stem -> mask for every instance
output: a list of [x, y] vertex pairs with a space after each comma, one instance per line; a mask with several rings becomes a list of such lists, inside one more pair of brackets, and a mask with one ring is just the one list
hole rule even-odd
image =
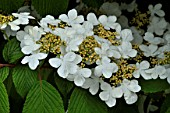
[[0, 64], [0, 68], [5, 67], [14, 67], [16, 65], [12, 64]]
[[0, 31], [4, 34], [8, 41], [10, 41], [9, 37], [8, 36], [4, 30], [2, 30]]

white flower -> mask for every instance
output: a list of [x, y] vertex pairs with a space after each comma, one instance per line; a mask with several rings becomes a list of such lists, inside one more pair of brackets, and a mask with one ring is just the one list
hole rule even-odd
[[166, 71], [166, 73], [165, 73], [167, 76], [167, 80], [170, 85], [170, 68], [167, 68]]
[[122, 3], [121, 4], [120, 9], [123, 10], [127, 10], [129, 12], [133, 12], [137, 7], [137, 5], [136, 0], [133, 0], [130, 4]]
[[51, 15], [47, 15], [46, 17], [41, 19], [39, 25], [44, 28], [44, 31], [48, 32], [52, 32], [52, 31], [49, 27], [48, 25], [50, 24], [51, 25], [58, 26], [58, 22], [59, 24], [60, 20], [56, 19], [52, 16]]
[[132, 46], [130, 42], [122, 42], [122, 43], [119, 47], [118, 45], [118, 49], [120, 53], [123, 58], [135, 57], [137, 55], [137, 51], [134, 49], [132, 49]]
[[82, 15], [78, 16], [77, 13], [78, 12], [74, 9], [73, 9], [69, 11], [68, 12], [68, 16], [65, 14], [61, 14], [59, 17], [59, 19], [63, 21], [64, 22], [65, 22], [69, 25], [79, 24], [84, 22], [84, 17]]
[[137, 98], [136, 92], [138, 92], [142, 89], [141, 88], [138, 84], [138, 81], [136, 80], [130, 80], [132, 81], [125, 79], [124, 78], [123, 83], [122, 81], [120, 88], [121, 86], [122, 91], [124, 94], [124, 98], [127, 104], [132, 104], [136, 102], [138, 97]]
[[[42, 34], [43, 34], [45, 33], [40, 30], [42, 29], [40, 29], [36, 26], [34, 27], [29, 27], [28, 32], [29, 33], [24, 33], [25, 32], [20, 31], [19, 34], [17, 32], [17, 36], [19, 36], [17, 39], [21, 40], [22, 46], [22, 47], [21, 51], [25, 54], [29, 54], [33, 52], [34, 51], [38, 50], [41, 46], [42, 45], [35, 43], [41, 38]], [[24, 39], [20, 39], [23, 37], [20, 36], [25, 36], [23, 38]], [[24, 34], [23, 35], [21, 34], [23, 33]]]
[[121, 11], [119, 7], [119, 4], [115, 2], [109, 3], [111, 2], [106, 2], [104, 3], [103, 3], [99, 10], [100, 11], [103, 13], [109, 15], [107, 16], [113, 15], [117, 16], [117, 17], [121, 15]]
[[145, 70], [149, 69], [150, 64], [149, 63], [148, 61], [142, 61], [141, 63], [140, 61], [140, 65], [137, 61], [136, 65], [136, 69], [133, 73], [133, 75], [135, 78], [139, 78], [140, 76], [140, 75], [146, 80], [151, 79], [151, 78], [150, 74], [146, 73]]
[[50, 58], [49, 61], [50, 65], [55, 68], [58, 68], [57, 73], [58, 71], [59, 76], [63, 77], [64, 78], [68, 78], [66, 77], [70, 74], [74, 74], [76, 73], [78, 69], [78, 65], [77, 64], [81, 62], [82, 59], [80, 55], [76, 55], [76, 54], [72, 52], [68, 52], [68, 53], [63, 56], [63, 58], [61, 55], [61, 58]]
[[101, 58], [106, 56], [107, 57], [111, 57], [120, 58], [121, 57], [120, 53], [116, 50], [116, 46], [111, 46], [111, 44], [109, 43], [102, 43], [101, 46], [101, 48], [96, 47], [94, 50], [95, 50], [95, 51], [100, 57]]
[[159, 37], [154, 37], [153, 33], [147, 32], [146, 31], [144, 38], [144, 39], [150, 43], [151, 44], [152, 44], [156, 45], [161, 43], [162, 41], [163, 43], [163, 39]]
[[86, 79], [84, 78], [89, 78], [91, 75], [91, 70], [87, 68], [79, 68], [75, 74], [69, 74], [67, 78], [67, 79], [71, 81], [74, 81], [75, 85], [80, 86], [82, 86], [84, 83]]
[[152, 33], [156, 33], [154, 34], [161, 36], [159, 35], [163, 35], [163, 34], [166, 29], [167, 23], [164, 18], [159, 18], [154, 16], [151, 21], [149, 26], [148, 27], [147, 31]]
[[60, 37], [62, 41], [66, 41], [66, 42], [71, 39], [68, 38], [73, 38], [74, 37], [76, 33], [75, 29], [68, 27], [64, 28], [66, 29], [58, 28], [56, 28], [54, 32], [55, 35], [60, 36]]
[[9, 37], [12, 36], [16, 36], [17, 31], [16, 33], [16, 31], [12, 31], [10, 27], [8, 25], [4, 30], [4, 32], [7, 34], [3, 34], [3, 36], [5, 40]]
[[142, 34], [143, 36], [143, 34], [140, 28], [140, 30], [135, 29], [137, 28], [133, 26], [131, 27], [130, 28], [133, 34], [134, 39], [132, 40], [132, 44], [138, 44], [138, 45], [142, 44], [143, 40]]
[[129, 42], [133, 40], [133, 36], [131, 30], [129, 29], [125, 29], [121, 31], [120, 36], [122, 37], [122, 41]]
[[153, 57], [157, 55], [158, 53], [157, 54], [158, 46], [156, 45], [151, 44], [148, 46], [144, 45], [140, 45], [139, 47], [141, 51], [142, 50], [144, 55], [147, 57], [152, 56]]
[[99, 77], [92, 75], [91, 78], [86, 78], [84, 84], [83, 83], [82, 88], [88, 89], [89, 87], [89, 92], [93, 95], [94, 95], [98, 92], [99, 88], [99, 85], [102, 81]]
[[96, 15], [93, 13], [89, 13], [87, 16], [87, 21], [91, 23], [93, 25], [98, 25], [99, 24], [99, 20], [98, 22]]
[[165, 13], [162, 9], [161, 11], [162, 5], [163, 4], [158, 3], [160, 4], [156, 4], [153, 8], [153, 5], [149, 5], [148, 8], [151, 14], [151, 16], [155, 16], [155, 14], [156, 14], [161, 17], [165, 16]]
[[153, 68], [145, 70], [146, 73], [151, 74], [149, 75], [153, 78], [151, 79], [157, 79], [158, 77], [162, 78], [162, 75], [163, 77], [165, 73], [166, 71], [166, 70], [164, 66], [157, 65]]
[[111, 26], [114, 25], [117, 19], [117, 17], [115, 16], [111, 16], [107, 17], [106, 15], [101, 15], [98, 19], [99, 22], [103, 25], [105, 29], [110, 30]]
[[10, 24], [11, 30], [16, 31], [20, 29], [19, 24], [20, 26], [21, 21], [17, 19], [13, 21], [8, 23], [9, 26]]
[[30, 68], [30, 69], [35, 70], [39, 64], [39, 60], [45, 59], [47, 56], [47, 54], [43, 53], [34, 53], [29, 56], [25, 56], [22, 60], [21, 63], [24, 64], [28, 63], [28, 64]]
[[110, 107], [112, 107], [116, 105], [116, 98], [121, 98], [123, 94], [122, 89], [120, 87], [116, 87], [115, 89], [115, 87], [111, 87], [108, 83], [104, 82], [102, 82], [101, 85], [101, 90], [103, 90], [99, 95], [99, 96], [101, 99], [101, 100], [105, 101], [106, 104]]
[[96, 66], [94, 72], [96, 76], [101, 76], [103, 73], [103, 75], [105, 78], [109, 78], [113, 75], [111, 74], [114, 73], [118, 71], [118, 65], [117, 67], [116, 63], [112, 62], [114, 63], [110, 63], [111, 60], [110, 59], [106, 57], [102, 57], [101, 61], [99, 60], [96, 61], [96, 64], [99, 66]]
[[128, 22], [128, 18], [126, 16], [122, 15], [118, 18], [118, 23], [120, 23], [121, 27], [124, 28], [129, 28]]
[[13, 16], [19, 18], [17, 20], [21, 21], [20, 22], [20, 24], [25, 25], [29, 23], [29, 19], [36, 19], [33, 17], [28, 15], [31, 13], [25, 12], [23, 13], [12, 13]]

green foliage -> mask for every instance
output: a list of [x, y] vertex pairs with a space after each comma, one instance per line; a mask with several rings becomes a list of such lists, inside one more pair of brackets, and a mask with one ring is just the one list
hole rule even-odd
[[98, 8], [103, 4], [103, 0], [82, 0], [84, 4], [85, 3], [87, 6], [91, 7]]
[[37, 11], [41, 16], [44, 16], [48, 14], [48, 15], [52, 15], [56, 16], [62, 13], [65, 13], [67, 9], [69, 1], [70, 0], [32, 0], [32, 4]]
[[0, 10], [2, 10], [8, 13], [10, 13], [14, 11], [19, 9], [22, 5], [24, 2], [24, 0], [1, 0], [0, 3]]
[[166, 113], [170, 113], [170, 106], [167, 111], [166, 112]]
[[79, 88], [75, 88], [71, 96], [70, 101], [68, 108], [68, 113], [107, 113], [107, 107], [105, 103], [103, 102], [98, 98], [96, 97], [98, 96], [93, 96], [86, 90]]
[[9, 113], [9, 102], [7, 92], [5, 87], [1, 80], [0, 81], [0, 113]]
[[1, 68], [0, 69], [0, 79], [3, 81], [8, 77], [9, 73], [9, 67], [3, 67]]
[[69, 100], [70, 98], [70, 96], [74, 87], [74, 83], [62, 78], [57, 75], [55, 75], [55, 82], [57, 86], [58, 90], [59, 88], [59, 92], [60, 92], [63, 99], [64, 106], [65, 110], [67, 109]]
[[30, 70], [31, 69], [27, 66], [17, 66], [13, 69], [12, 74], [12, 76], [15, 87], [18, 93], [23, 97], [25, 97], [25, 96], [28, 92], [30, 89], [34, 84], [37, 80], [38, 73], [36, 72], [38, 71], [34, 71]]
[[141, 85], [142, 91], [144, 91], [146, 93], [153, 93], [163, 91], [169, 88], [170, 86], [166, 80], [157, 79], [155, 80], [144, 80], [142, 79], [138, 82], [141, 82], [139, 84]]
[[10, 63], [14, 63], [19, 59], [22, 57], [23, 57], [24, 54], [22, 53], [20, 47], [20, 43], [16, 40], [18, 39], [14, 38], [12, 39], [8, 42], [7, 43], [4, 47], [3, 52], [3, 58], [4, 58], [6, 62]]
[[55, 88], [50, 84], [47, 82], [43, 80], [44, 81], [38, 81], [31, 89], [28, 94], [26, 98], [26, 101], [24, 105], [23, 112], [24, 113], [63, 113], [65, 112], [64, 109], [62, 100], [59, 94]]
[[168, 109], [169, 107], [170, 109], [170, 94], [168, 95], [167, 95], [161, 107], [161, 112], [159, 113], [165, 113]]

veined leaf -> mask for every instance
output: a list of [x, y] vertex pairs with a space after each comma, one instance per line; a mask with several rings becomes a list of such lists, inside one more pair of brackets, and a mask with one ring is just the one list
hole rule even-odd
[[38, 74], [37, 71], [29, 70], [31, 69], [27, 66], [23, 66], [24, 65], [20, 66], [16, 66], [12, 71], [12, 76], [15, 87], [18, 93], [23, 97], [24, 97], [35, 83], [36, 83]]
[[8, 77], [9, 73], [9, 67], [4, 67], [0, 68], [0, 78], [2, 81], [2, 82]]
[[47, 82], [43, 80], [38, 82], [31, 88], [31, 89], [28, 94], [26, 98], [26, 101], [24, 105], [23, 112], [24, 113], [65, 113], [62, 100], [59, 94], [55, 88], [50, 84]]
[[41, 16], [44, 16], [48, 14], [48, 15], [52, 15], [54, 16], [58, 15], [62, 13], [65, 13], [67, 9], [69, 1], [70, 0], [32, 0], [32, 4], [37, 11]]
[[13, 63], [17, 61], [15, 60], [21, 59], [19, 58], [23, 57], [24, 54], [22, 53], [20, 47], [20, 43], [16, 40], [18, 39], [14, 38], [12, 39], [8, 42], [7, 43], [4, 48], [3, 51], [3, 57], [5, 60], [6, 61], [10, 63]]
[[142, 89], [140, 89], [146, 93], [153, 93], [163, 91], [169, 88], [170, 86], [166, 80], [157, 79], [155, 80], [143, 80], [143, 79], [139, 81], [139, 85], [140, 84]]
[[77, 88], [75, 88], [72, 94], [70, 99], [70, 103], [68, 107], [68, 113], [108, 113], [107, 111], [107, 107], [105, 103], [103, 102], [98, 98], [95, 97], [97, 96], [92, 96], [89, 92], [83, 89]]
[[14, 11], [19, 9], [22, 5], [24, 1], [25, 0], [1, 0], [0, 3], [0, 10], [6, 11], [6, 12], [10, 13]]
[[9, 102], [7, 92], [5, 87], [1, 80], [0, 81], [0, 113], [9, 113]]

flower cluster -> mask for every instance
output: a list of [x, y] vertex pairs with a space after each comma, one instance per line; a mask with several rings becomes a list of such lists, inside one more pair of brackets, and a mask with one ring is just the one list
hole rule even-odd
[[[39, 64], [39, 60], [43, 60], [52, 54], [53, 57], [48, 60], [49, 64], [54, 68], [55, 68], [59, 76], [75, 83], [75, 85], [89, 90], [92, 95], [99, 94], [99, 97], [110, 107], [115, 106], [117, 97], [118, 98], [124, 97], [127, 104], [132, 104], [136, 102], [138, 97], [137, 93], [142, 89], [138, 83], [138, 78], [142, 77], [146, 80], [161, 78], [159, 79], [166, 79], [170, 84], [170, 24], [164, 20], [165, 13], [161, 8], [161, 3], [154, 6], [150, 5], [148, 13], [144, 14], [138, 11], [134, 0], [132, 3], [128, 4], [122, 3], [119, 7], [119, 4], [106, 2], [101, 6], [100, 11], [106, 13], [106, 15], [101, 15], [98, 17], [93, 13], [89, 13], [86, 17], [79, 15], [75, 9], [68, 11], [68, 14], [61, 14], [57, 19], [50, 15], [48, 15], [41, 19], [38, 26], [32, 26], [28, 25], [30, 19], [35, 19], [27, 13], [14, 13], [10, 16], [0, 15], [0, 29], [4, 30], [9, 27], [13, 32], [14, 30], [16, 37], [20, 43], [21, 50], [25, 55], [21, 62], [23, 64], [28, 63], [30, 69], [35, 70]], [[127, 9], [128, 12], [137, 11], [135, 16], [128, 24], [128, 20], [126, 16], [122, 15], [122, 11]], [[20, 29], [19, 25], [26, 25], [24, 30], [18, 30]], [[108, 10], [107, 8], [111, 7], [114, 6], [115, 10]], [[142, 29], [142, 26], [147, 26], [147, 29]], [[10, 34], [6, 32], [9, 36]]]

